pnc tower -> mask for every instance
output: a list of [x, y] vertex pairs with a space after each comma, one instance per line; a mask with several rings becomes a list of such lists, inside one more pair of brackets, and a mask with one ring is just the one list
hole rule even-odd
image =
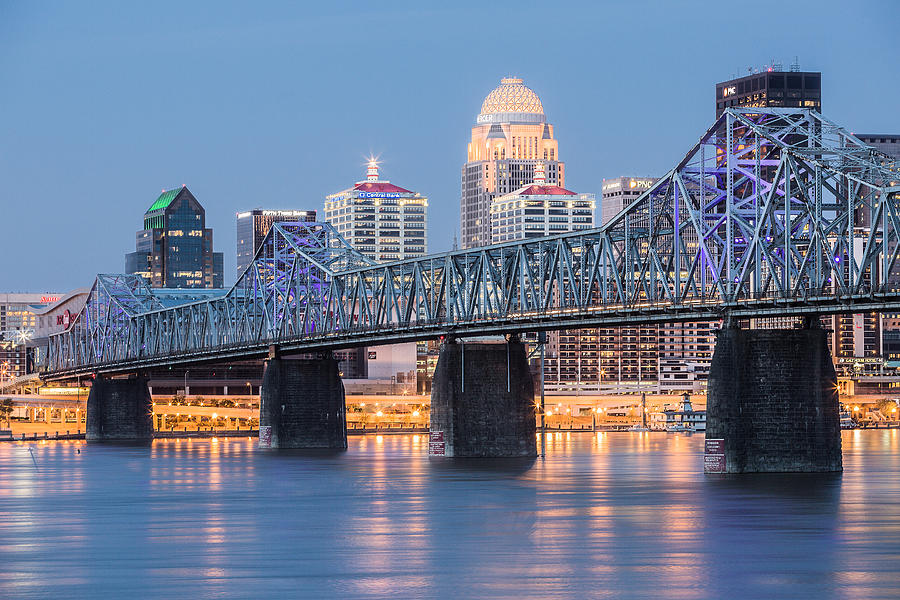
[[471, 132], [467, 161], [462, 169], [461, 194], [461, 248], [470, 248], [492, 244], [491, 205], [494, 199], [513, 192], [534, 181], [536, 164], [544, 164], [546, 184], [565, 187], [564, 163], [559, 160], [558, 142], [554, 137], [553, 125], [547, 122], [539, 96], [518, 78], [508, 77], [486, 97]]

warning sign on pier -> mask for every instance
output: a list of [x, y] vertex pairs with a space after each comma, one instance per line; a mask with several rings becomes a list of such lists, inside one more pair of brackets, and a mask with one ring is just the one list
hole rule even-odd
[[705, 473], [726, 473], [726, 461], [724, 445], [724, 439], [705, 439], [704, 470]]
[[445, 456], [445, 450], [444, 431], [431, 431], [429, 439], [429, 455], [434, 456]]

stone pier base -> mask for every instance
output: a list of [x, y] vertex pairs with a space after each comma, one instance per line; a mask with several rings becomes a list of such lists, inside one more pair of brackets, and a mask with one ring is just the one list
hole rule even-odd
[[773, 472], [833, 472], [842, 470], [839, 404], [836, 374], [828, 348], [825, 329], [817, 327], [791, 330], [724, 328], [718, 332], [709, 378], [707, 410], [707, 470], [721, 471], [722, 465], [710, 460], [709, 451], [724, 453], [724, 472], [731, 473]]
[[442, 346], [433, 379], [431, 401], [429, 455], [453, 457], [531, 457], [537, 456], [534, 395], [534, 387], [528, 364], [524, 345], [516, 339], [508, 343], [446, 343]]
[[336, 360], [329, 355], [321, 358], [307, 359], [273, 358], [267, 361], [261, 388], [259, 448], [327, 449], [347, 449], [345, 395]]
[[125, 379], [114, 379], [98, 377], [93, 381], [87, 402], [86, 441], [116, 441], [139, 442], [153, 440], [152, 401], [146, 378], [140, 377]]

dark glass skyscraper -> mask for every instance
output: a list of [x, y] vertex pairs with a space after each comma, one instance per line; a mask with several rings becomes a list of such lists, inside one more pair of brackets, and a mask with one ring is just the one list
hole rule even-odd
[[205, 227], [205, 210], [185, 186], [163, 192], [144, 214], [144, 229], [136, 233], [136, 251], [126, 255], [125, 271], [129, 274], [139, 274], [146, 279], [151, 287], [180, 288], [223, 288], [223, 252], [213, 252], [212, 230]]
[[722, 82], [716, 84], [716, 115], [717, 119], [727, 107], [774, 107], [807, 108], [822, 112], [821, 86], [821, 72], [780, 71], [778, 66], [766, 71]]

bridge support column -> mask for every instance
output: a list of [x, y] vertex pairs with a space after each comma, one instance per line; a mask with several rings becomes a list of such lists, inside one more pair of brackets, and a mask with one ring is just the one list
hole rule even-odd
[[[836, 374], [826, 342], [826, 333], [815, 319], [817, 326], [786, 330], [767, 329], [745, 330], [734, 327], [723, 328], [718, 333], [709, 375], [706, 440], [723, 439], [725, 473], [775, 472], [833, 472], [842, 470], [842, 458], [838, 391]], [[720, 472], [719, 458], [712, 458], [707, 454], [707, 471]]]
[[451, 342], [443, 344], [433, 378], [431, 398], [429, 455], [455, 457], [532, 457], [537, 455], [534, 395], [534, 386], [527, 359], [525, 347], [517, 338], [507, 343], [473, 343]]
[[326, 357], [310, 359], [271, 358], [267, 361], [260, 393], [260, 448], [331, 449], [347, 449], [345, 396], [343, 384], [339, 376], [338, 363], [330, 353]]
[[146, 378], [140, 377], [121, 379], [112, 379], [104, 377], [97, 377], [92, 384], [87, 401], [86, 441], [150, 441], [153, 436], [153, 405]]

